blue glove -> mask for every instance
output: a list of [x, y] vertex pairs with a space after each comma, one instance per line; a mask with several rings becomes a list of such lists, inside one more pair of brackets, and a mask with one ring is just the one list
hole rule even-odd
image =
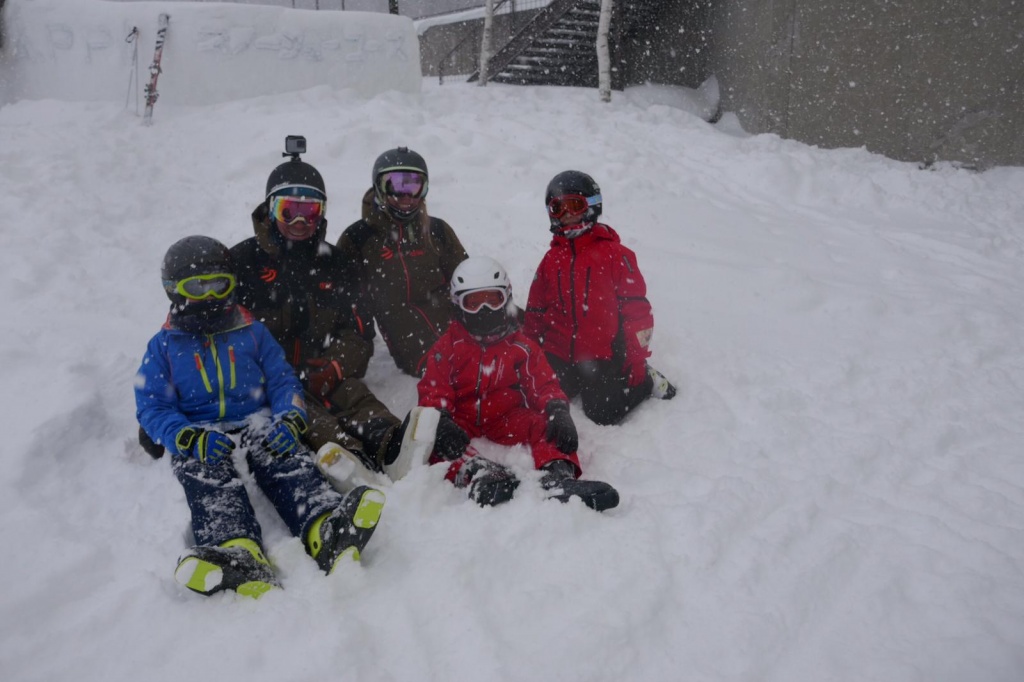
[[224, 434], [190, 426], [180, 429], [175, 438], [175, 444], [178, 451], [181, 455], [193, 457], [205, 464], [213, 466], [218, 464], [225, 458], [229, 457], [235, 448], [235, 444], [230, 437]]
[[300, 438], [308, 429], [304, 415], [294, 410], [285, 414], [272, 425], [267, 435], [260, 444], [274, 455], [282, 457], [292, 455], [301, 445]]

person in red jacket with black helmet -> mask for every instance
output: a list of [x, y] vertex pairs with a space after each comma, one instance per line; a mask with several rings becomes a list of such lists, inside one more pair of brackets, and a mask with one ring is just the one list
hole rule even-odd
[[646, 297], [646, 285], [632, 250], [622, 245], [616, 232], [610, 226], [597, 222], [602, 210], [601, 190], [590, 175], [571, 170], [557, 174], [547, 186], [546, 201], [553, 237], [550, 248], [540, 263], [530, 291], [525, 317], [525, 333], [541, 345], [567, 396], [582, 395], [584, 413], [597, 424], [618, 424], [631, 410], [649, 397], [672, 399], [677, 391], [662, 374], [647, 364], [654, 323], [651, 307]]
[[565, 394], [539, 346], [520, 331], [508, 276], [502, 265], [487, 257], [472, 257], [462, 262], [453, 272], [450, 289], [455, 312], [448, 329], [427, 354], [425, 374], [418, 385], [420, 407], [432, 407], [442, 412], [437, 432], [435, 458], [453, 460], [448, 479], [458, 481], [458, 467], [477, 466], [482, 458], [465, 456], [471, 437], [484, 437], [503, 445], [528, 444], [537, 469], [544, 472], [540, 483], [551, 496], [564, 502], [574, 496], [598, 511], [617, 506], [619, 497], [615, 488], [601, 481], [578, 480], [581, 470], [577, 453], [578, 437]]

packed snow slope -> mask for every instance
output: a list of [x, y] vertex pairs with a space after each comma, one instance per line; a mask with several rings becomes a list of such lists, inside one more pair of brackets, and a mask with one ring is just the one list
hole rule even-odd
[[[0, 272], [3, 467], [0, 476], [0, 669], [6, 681], [88, 680], [493, 681], [757, 681], [1012, 682], [1024, 678], [1024, 168], [1001, 168], [978, 174], [943, 166], [928, 171], [854, 149], [825, 151], [767, 135], [747, 136], [728, 117], [715, 126], [640, 90], [605, 105], [590, 90], [425, 84], [421, 92], [364, 97], [326, 87], [193, 108], [158, 105], [155, 126], [146, 128], [118, 103], [20, 102], [0, 109], [0, 206], [4, 235]], [[185, 234], [204, 233], [231, 244], [251, 236], [250, 217], [288, 134], [303, 134], [328, 187], [331, 242], [357, 217], [373, 160], [384, 149], [405, 144], [424, 154], [431, 168], [430, 211], [452, 223], [471, 253], [496, 257], [509, 268], [520, 304], [549, 239], [542, 195], [551, 176], [569, 167], [589, 171], [603, 187], [605, 218], [637, 253], [657, 318], [652, 363], [679, 384], [675, 401], [647, 403], [619, 427], [597, 427], [574, 405], [585, 475], [613, 483], [623, 504], [606, 514], [542, 499], [524, 450], [483, 449], [516, 467], [525, 482], [509, 505], [482, 510], [444, 482], [437, 468], [418, 469], [388, 490], [388, 505], [363, 561], [324, 577], [248, 480], [283, 587], [258, 601], [227, 594], [202, 599], [172, 581], [176, 558], [190, 541], [186, 503], [166, 460], [151, 460], [137, 445], [132, 385], [142, 351], [167, 312], [158, 270], [166, 247]], [[400, 375], [379, 342], [367, 381], [399, 415], [415, 405], [415, 380]]]

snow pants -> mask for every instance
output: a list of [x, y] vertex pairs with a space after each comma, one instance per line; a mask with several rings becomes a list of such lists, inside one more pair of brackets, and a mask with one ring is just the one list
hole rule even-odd
[[[191, 457], [175, 456], [171, 460], [172, 470], [183, 487], [191, 513], [193, 534], [197, 545], [216, 546], [234, 538], [248, 538], [262, 545], [261, 529], [241, 478], [231, 458], [226, 458], [217, 465], [205, 464]], [[332, 511], [341, 505], [344, 496], [331, 486], [315, 466], [308, 450], [303, 448], [287, 457], [279, 457], [260, 447], [257, 435], [246, 429], [242, 431], [242, 446], [247, 448], [247, 463], [259, 488], [264, 492], [293, 535], [303, 540], [310, 526], [321, 515]]]
[[317, 450], [328, 442], [334, 442], [353, 452], [363, 452], [367, 460], [377, 463], [376, 469], [380, 470], [387, 447], [401, 423], [360, 379], [350, 378], [342, 381], [326, 399], [318, 398], [307, 391], [305, 395], [311, 430], [304, 437], [313, 449]]
[[592, 421], [600, 425], [611, 425], [620, 423], [628, 413], [651, 395], [653, 382], [649, 376], [638, 386], [630, 387], [621, 362], [613, 360], [593, 360], [573, 364], [547, 353], [547, 358], [558, 379], [563, 390], [570, 399], [577, 395], [581, 396], [585, 415]]
[[578, 475], [581, 471], [578, 458], [576, 453], [567, 455], [558, 450], [556, 446], [545, 438], [547, 419], [544, 414], [526, 407], [519, 407], [511, 410], [501, 417], [480, 426], [472, 423], [458, 423], [472, 437], [484, 437], [499, 444], [508, 446], [525, 444], [530, 447], [536, 470], [552, 461], [560, 459], [572, 462]]

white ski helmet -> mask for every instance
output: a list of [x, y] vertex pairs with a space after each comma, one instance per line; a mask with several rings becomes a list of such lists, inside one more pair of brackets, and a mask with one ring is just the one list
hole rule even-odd
[[471, 257], [459, 264], [453, 273], [450, 285], [451, 299], [456, 309], [457, 318], [473, 337], [487, 344], [504, 337], [515, 328], [516, 315], [512, 299], [511, 285], [506, 271], [500, 263], [488, 257]]

